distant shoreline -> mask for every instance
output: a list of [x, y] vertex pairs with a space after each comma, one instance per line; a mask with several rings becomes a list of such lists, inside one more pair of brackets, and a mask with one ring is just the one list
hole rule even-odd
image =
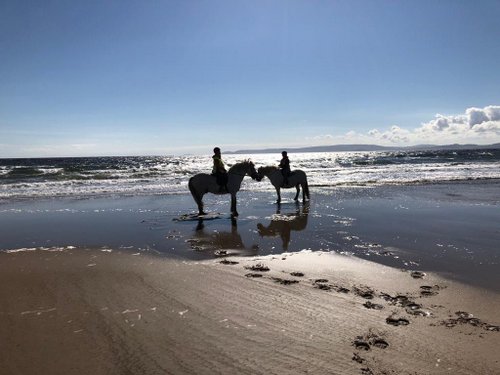
[[471, 144], [431, 145], [401, 146], [401, 147], [396, 146], [392, 147], [388, 146], [383, 146], [371, 144], [347, 144], [323, 146], [315, 146], [291, 148], [284, 147], [280, 148], [256, 149], [247, 149], [232, 151], [226, 151], [225, 154], [273, 153], [279, 153], [285, 149], [290, 152], [348, 152], [389, 151], [434, 150], [457, 150], [498, 149], [500, 148], [500, 143], [494, 143], [496, 144], [483, 145]]

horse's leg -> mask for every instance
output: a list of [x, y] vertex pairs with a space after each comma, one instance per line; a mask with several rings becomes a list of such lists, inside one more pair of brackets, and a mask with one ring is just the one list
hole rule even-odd
[[189, 189], [193, 197], [193, 198], [197, 204], [199, 212], [199, 215], [203, 215], [205, 214], [203, 210], [203, 203], [202, 199], [204, 194], [197, 191], [197, 190], [194, 185], [194, 181], [192, 177], [188, 182]]
[[199, 215], [205, 215], [206, 213], [204, 211], [204, 205], [202, 199], [204, 194], [200, 194], [197, 201], [199, 211]]
[[240, 214], [238, 214], [236, 206], [237, 206], [236, 194], [231, 194], [231, 215], [233, 216], [237, 216]]
[[278, 195], [277, 203], [280, 203], [281, 201], [280, 187], [276, 187], [277, 197]]
[[296, 194], [294, 198], [294, 201], [297, 201], [298, 199], [298, 198], [300, 191], [300, 186], [298, 183], [296, 186]]

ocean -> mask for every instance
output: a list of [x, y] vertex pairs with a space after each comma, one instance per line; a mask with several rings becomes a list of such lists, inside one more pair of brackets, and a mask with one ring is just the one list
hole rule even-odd
[[[210, 173], [212, 165], [211, 155], [197, 156], [103, 157], [4, 159], [0, 159], [0, 200], [60, 197], [78, 197], [182, 194], [188, 192], [187, 184], [190, 177], [201, 172]], [[320, 190], [341, 187], [419, 184], [455, 181], [500, 179], [500, 149], [480, 150], [400, 151], [290, 153], [291, 169], [301, 169], [306, 172], [310, 187]], [[280, 154], [231, 154], [222, 156], [228, 166], [247, 159], [252, 160], [257, 166], [278, 165]], [[242, 190], [265, 191], [274, 189], [269, 183], [257, 183], [248, 178], [242, 185]]]

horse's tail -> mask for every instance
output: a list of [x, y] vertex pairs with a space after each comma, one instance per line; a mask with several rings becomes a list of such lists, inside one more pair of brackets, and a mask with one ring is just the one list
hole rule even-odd
[[195, 189], [193, 179], [194, 181], [194, 177], [192, 177], [189, 179], [188, 186], [190, 191], [192, 195], [200, 210], [201, 211], [203, 207], [203, 205], [201, 197], [197, 190]]
[[308, 200], [309, 198], [310, 200], [309, 188], [307, 178], [307, 177], [304, 173], [305, 179], [305, 183], [303, 187], [303, 190]]

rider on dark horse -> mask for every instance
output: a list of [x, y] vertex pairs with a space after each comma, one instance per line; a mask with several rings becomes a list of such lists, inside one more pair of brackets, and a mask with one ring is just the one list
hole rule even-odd
[[213, 168], [212, 173], [216, 178], [217, 183], [220, 187], [221, 192], [227, 189], [228, 175], [221, 157], [221, 151], [219, 147], [215, 147], [213, 151], [214, 155], [212, 156], [213, 162]]
[[288, 178], [291, 172], [290, 167], [290, 162], [286, 151], [282, 151], [282, 158], [280, 162], [279, 167], [284, 178], [283, 185], [284, 186], [288, 185]]

